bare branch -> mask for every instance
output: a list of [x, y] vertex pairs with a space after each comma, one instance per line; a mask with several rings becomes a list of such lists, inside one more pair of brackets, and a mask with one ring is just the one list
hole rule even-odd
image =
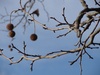
[[[78, 15], [72, 24], [70, 24], [66, 15], [65, 14], [65, 6], [63, 9], [62, 14], [63, 22], [57, 18], [53, 17], [50, 17], [53, 20], [57, 23], [53, 28], [48, 27], [48, 25], [44, 23], [42, 23], [33, 16], [36, 15], [39, 19], [40, 15], [40, 10], [38, 9], [34, 10], [33, 6], [35, 5], [36, 1], [36, 0], [27, 0], [25, 3], [23, 3], [22, 0], [19, 1], [20, 7], [20, 8], [16, 10], [11, 11], [10, 15], [5, 8], [6, 15], [4, 15], [0, 14], [0, 20], [3, 20], [3, 24], [4, 23], [9, 21], [11, 24], [14, 20], [19, 19], [19, 21], [15, 24], [14, 28], [15, 28], [22, 23], [23, 23], [24, 29], [24, 33], [27, 27], [26, 24], [34, 23], [34, 33], [36, 33], [36, 25], [39, 25], [45, 30], [53, 31], [54, 32], [62, 30], [67, 30], [67, 32], [58, 35], [57, 38], [64, 36], [65, 36], [71, 32], [73, 31], [75, 32], [78, 39], [78, 41], [77, 41], [74, 49], [64, 50], [60, 50], [46, 53], [45, 55], [31, 54], [32, 53], [28, 54], [26, 51], [27, 44], [24, 40], [22, 50], [13, 43], [12, 43], [7, 47], [11, 50], [10, 51], [14, 52], [12, 51], [14, 50], [21, 54], [21, 55], [17, 61], [14, 61], [15, 56], [9, 58], [4, 54], [3, 49], [0, 49], [0, 56], [4, 57], [6, 59], [10, 62], [10, 65], [19, 63], [24, 60], [28, 60], [31, 61], [30, 66], [31, 72], [33, 69], [33, 65], [35, 61], [43, 59], [51, 59], [59, 57], [65, 55], [69, 54], [73, 54], [77, 53], [76, 59], [70, 62], [71, 66], [72, 65], [79, 60], [80, 70], [80, 75], [82, 75], [82, 61], [84, 54], [88, 55], [89, 58], [93, 59], [93, 57], [87, 52], [87, 48], [90, 49], [98, 49], [100, 47], [100, 43], [94, 41], [96, 36], [99, 35], [100, 31], [99, 23], [100, 21], [100, 7], [93, 8], [89, 8], [89, 7], [85, 0], [80, 0], [81, 3], [84, 8], [84, 9], [80, 11]], [[45, 8], [45, 5], [42, 3], [46, 0], [39, 1], [41, 0], [37, 0], [39, 2], [40, 2], [43, 8], [43, 9], [47, 15], [49, 21], [49, 19], [49, 14]], [[100, 3], [95, 0], [94, 1], [96, 5], [100, 6]], [[86, 36], [88, 37], [83, 38], [86, 32], [90, 32], [88, 33], [90, 34]], [[89, 31], [89, 27], [90, 29], [92, 26], [93, 23], [94, 25], [94, 27]], [[10, 17], [9, 19], [5, 19], [6, 17]], [[12, 39], [14, 39], [13, 37]]]
[[99, 2], [100, 4], [100, 0], [98, 3], [97, 0], [94, 0], [95, 4], [99, 6], [100, 6]]
[[85, 1], [86, 0], [80, 0], [81, 3], [84, 8], [88, 8], [88, 6]]

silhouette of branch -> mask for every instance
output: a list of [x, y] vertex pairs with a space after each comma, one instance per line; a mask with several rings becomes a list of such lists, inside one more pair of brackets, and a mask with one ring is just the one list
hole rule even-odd
[[99, 6], [100, 6], [100, 0], [98, 3], [97, 0], [94, 0], [95, 4]]

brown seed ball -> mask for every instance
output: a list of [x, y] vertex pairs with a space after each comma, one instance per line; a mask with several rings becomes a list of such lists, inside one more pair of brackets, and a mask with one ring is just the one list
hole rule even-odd
[[36, 34], [31, 34], [30, 38], [32, 41], [36, 41], [38, 37]]
[[14, 26], [14, 25], [10, 23], [8, 24], [7, 24], [6, 28], [9, 30], [13, 30]]
[[16, 33], [14, 32], [16, 31], [9, 31], [9, 35], [10, 37], [14, 37]]

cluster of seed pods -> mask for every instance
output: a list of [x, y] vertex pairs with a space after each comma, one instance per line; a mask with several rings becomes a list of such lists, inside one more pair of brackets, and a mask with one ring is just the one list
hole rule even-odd
[[12, 29], [14, 29], [14, 25], [11, 23], [9, 23], [9, 25], [8, 23], [6, 27], [9, 31], [9, 37], [13, 38], [15, 35], [16, 34], [14, 30]]
[[[9, 31], [9, 37], [13, 38], [16, 34], [14, 30], [12, 29], [14, 29], [14, 25], [11, 23], [9, 23], [9, 25], [8, 23], [6, 27]], [[34, 33], [30, 35], [30, 39], [33, 41], [36, 41], [38, 37], [37, 34]]]

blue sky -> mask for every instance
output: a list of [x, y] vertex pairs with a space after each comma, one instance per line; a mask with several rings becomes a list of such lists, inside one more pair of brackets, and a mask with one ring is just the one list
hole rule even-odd
[[[69, 54], [57, 58], [51, 59], [45, 59], [36, 61], [33, 66], [33, 70], [31, 73], [30, 68], [30, 64], [31, 62], [25, 60], [18, 64], [10, 65], [9, 66], [9, 61], [1, 57], [0, 58], [0, 75], [41, 75], [39, 74], [46, 75], [79, 75], [80, 73], [79, 61], [78, 63], [77, 61], [74, 65], [70, 66], [70, 63], [67, 61], [71, 61], [75, 59], [77, 55], [73, 54]], [[22, 34], [23, 30], [22, 26], [20, 26], [13, 30], [17, 31], [16, 32], [16, 36], [14, 41], [12, 42], [20, 49], [22, 49], [23, 45], [22, 43], [25, 39], [27, 46], [27, 50], [26, 50], [28, 53], [41, 54], [45, 55], [48, 52], [57, 51], [62, 49], [67, 50], [72, 49], [74, 48], [73, 44], [74, 45], [77, 40], [78, 39], [74, 38], [75, 34], [73, 33], [72, 33], [65, 37], [59, 38], [57, 39], [56, 37], [60, 34], [62, 34], [67, 31], [59, 31], [55, 33], [48, 31], [43, 30], [41, 26], [37, 25], [36, 28], [36, 32], [38, 36], [39, 37], [37, 41], [33, 42], [31, 41], [29, 37], [33, 32], [33, 27], [31, 24], [27, 29], [25, 35]], [[53, 0], [45, 0], [44, 4], [46, 9], [49, 13], [50, 18], [51, 17], [54, 17], [61, 21], [63, 21], [62, 14], [61, 16], [63, 7], [66, 7], [66, 16], [69, 22], [72, 23], [76, 18], [80, 10], [84, 9], [83, 8], [80, 3], [79, 0]], [[83, 63], [83, 75], [100, 75], [100, 59], [100, 51], [98, 50], [88, 50], [88, 51], [94, 58], [93, 60], [89, 59], [87, 55], [84, 55], [82, 65]], [[20, 57], [20, 53], [19, 55], [16, 51], [12, 52], [11, 53], [7, 47], [11, 42], [11, 40], [8, 36], [8, 32], [0, 31], [0, 35], [2, 35], [0, 39], [0, 48], [4, 48], [4, 53], [8, 56], [16, 56], [15, 59], [16, 60]], [[5, 7], [6, 7], [8, 11], [9, 12], [14, 9], [18, 9], [19, 5], [18, 2], [19, 4], [18, 0], [14, 1], [15, 0], [1, 0], [0, 3], [0, 9], [3, 11], [0, 11], [0, 14], [5, 14], [4, 6]], [[36, 16], [36, 19], [40, 21], [42, 23], [46, 23], [48, 27], [53, 27], [57, 24], [55, 21], [51, 20], [50, 19], [48, 23], [47, 17], [45, 11], [43, 11], [43, 8], [39, 2], [37, 2], [37, 5], [35, 5], [34, 9], [37, 9], [37, 7], [40, 11], [40, 16], [38, 19]], [[0, 30], [6, 30], [6, 25], [8, 22], [4, 24], [0, 24]], [[89, 6], [92, 7], [94, 6], [93, 0], [90, 1], [92, 2], [88, 1], [86, 2], [89, 3]], [[99, 41], [100, 36], [99, 35], [96, 39], [96, 41]], [[19, 21], [13, 21], [14, 24], [18, 22]]]

